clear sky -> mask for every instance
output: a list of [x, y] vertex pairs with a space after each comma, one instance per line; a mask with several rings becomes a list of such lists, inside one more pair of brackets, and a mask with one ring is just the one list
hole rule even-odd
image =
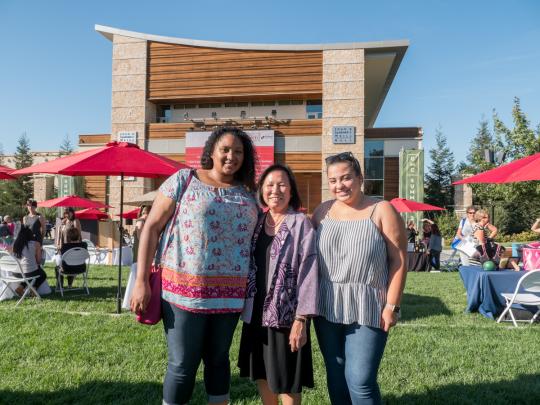
[[470, 141], [483, 115], [489, 118], [493, 109], [509, 124], [513, 97], [520, 96], [523, 108], [535, 127], [540, 121], [540, 1], [523, 1], [440, 1], [391, 1], [337, 0], [209, 1], [205, 0], [160, 2], [131, 0], [46, 1], [0, 0], [0, 139], [5, 153], [14, 153], [17, 138], [24, 132], [28, 133], [32, 149], [38, 151], [56, 150], [67, 133], [75, 144], [80, 133], [110, 133], [111, 75], [111, 43], [94, 30], [94, 23], [152, 34], [218, 41], [276, 43], [325, 43], [409, 39], [410, 45], [381, 111], [375, 126], [420, 126], [424, 128], [424, 145], [427, 150], [433, 146], [434, 131], [439, 125], [447, 136], [458, 161], [464, 159]]

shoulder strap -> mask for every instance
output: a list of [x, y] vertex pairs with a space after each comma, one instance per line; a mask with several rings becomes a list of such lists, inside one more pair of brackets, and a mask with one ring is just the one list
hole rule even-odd
[[[182, 198], [190, 183], [194, 174], [194, 170], [190, 170], [189, 174], [180, 192], [177, 196], [177, 200], [174, 214], [168, 222], [165, 230], [162, 232], [160, 241], [158, 246], [160, 247], [155, 257], [155, 262], [157, 265], [161, 261], [161, 257], [165, 254], [173, 238], [171, 237], [179, 212]], [[164, 242], [166, 246], [163, 248]], [[164, 241], [166, 239], [166, 244]]]

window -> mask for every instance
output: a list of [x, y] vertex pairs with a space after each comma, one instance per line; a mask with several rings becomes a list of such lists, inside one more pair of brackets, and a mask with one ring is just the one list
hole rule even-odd
[[306, 105], [306, 115], [307, 119], [321, 119], [323, 114], [322, 100], [307, 100]]
[[222, 104], [220, 103], [203, 103], [198, 105], [199, 108], [218, 108], [222, 107]]
[[163, 123], [170, 122], [172, 117], [171, 106], [172, 105], [160, 105], [158, 108], [158, 114], [157, 121]]
[[364, 190], [365, 194], [380, 198], [384, 198], [384, 141], [374, 140], [366, 140], [364, 144], [364, 150], [365, 154], [364, 163], [364, 171], [365, 169], [364, 178]]

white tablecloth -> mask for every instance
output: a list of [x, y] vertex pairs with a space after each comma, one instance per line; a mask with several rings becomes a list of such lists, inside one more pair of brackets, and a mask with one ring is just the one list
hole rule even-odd
[[[133, 259], [132, 248], [128, 246], [126, 246], [122, 248], [122, 265], [125, 266], [129, 266], [133, 263]], [[120, 249], [117, 248], [113, 249], [113, 260], [112, 264], [114, 265], [118, 265], [119, 263], [119, 250]]]

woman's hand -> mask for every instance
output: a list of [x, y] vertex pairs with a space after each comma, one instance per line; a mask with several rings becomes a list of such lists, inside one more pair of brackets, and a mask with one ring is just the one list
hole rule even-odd
[[137, 280], [134, 286], [130, 302], [130, 310], [135, 313], [139, 314], [145, 311], [148, 305], [151, 295], [151, 290], [149, 282], [145, 281]]
[[397, 322], [397, 313], [396, 313], [390, 308], [384, 308], [384, 309], [381, 315], [381, 327], [385, 332], [389, 331], [391, 327], [395, 326]]
[[291, 351], [294, 352], [298, 351], [302, 347], [306, 344], [307, 340], [306, 322], [302, 322], [297, 320], [295, 320], [292, 325], [289, 339], [289, 343], [291, 347]]

